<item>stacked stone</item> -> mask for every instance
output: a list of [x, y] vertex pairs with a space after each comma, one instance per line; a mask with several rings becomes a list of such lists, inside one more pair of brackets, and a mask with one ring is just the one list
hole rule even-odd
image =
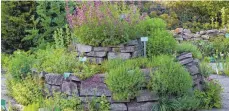
[[192, 77], [193, 81], [193, 87], [196, 89], [202, 90], [203, 87], [204, 79], [200, 72], [199, 65], [199, 61], [198, 59], [194, 59], [192, 55], [192, 53], [185, 53], [187, 52], [180, 54], [182, 55], [177, 56], [177, 58], [180, 63], [181, 64], [186, 68]]
[[78, 56], [83, 56], [88, 58], [90, 62], [93, 62], [99, 64], [106, 59], [112, 59], [116, 58], [127, 59], [137, 57], [142, 55], [143, 46], [140, 40], [132, 40], [125, 44], [123, 44], [116, 46], [100, 47], [96, 47], [87, 45], [79, 44], [74, 44], [75, 50], [78, 54]]
[[192, 33], [189, 29], [178, 28], [174, 30], [172, 30], [173, 35], [176, 40], [180, 42], [183, 41], [192, 41], [203, 40], [208, 41], [210, 38], [218, 36], [224, 36], [226, 33], [227, 29], [218, 30], [216, 29], [209, 30], [197, 32], [196, 33]]
[[[118, 101], [113, 99], [112, 94], [107, 87], [104, 81], [105, 75], [106, 74], [97, 74], [92, 77], [85, 80], [80, 80], [77, 76], [71, 75], [67, 78], [66, 79], [62, 76], [64, 75], [50, 73], [44, 75], [45, 81], [45, 85], [48, 90], [48, 92], [46, 92], [47, 96], [51, 96], [54, 92], [59, 92], [67, 94], [68, 97], [75, 96], [79, 97], [83, 105], [85, 105], [85, 109], [87, 106], [89, 100], [90, 102], [93, 98], [97, 98], [103, 96], [101, 95], [105, 95], [111, 104], [110, 109], [111, 107], [111, 111], [151, 111], [152, 109], [152, 105], [157, 103], [157, 102], [159, 98], [156, 94], [151, 92], [145, 88], [139, 91], [139, 96], [136, 97], [136, 98], [123, 101]], [[149, 80], [149, 74], [151, 70], [152, 69], [142, 69], [142, 71], [145, 75], [146, 79]]]
[[[76, 96], [80, 98], [83, 106], [84, 104], [86, 109], [89, 100], [90, 102], [93, 98], [97, 98], [103, 96], [101, 95], [105, 95], [111, 104], [110, 109], [111, 107], [111, 111], [150, 111], [152, 110], [152, 106], [153, 104], [157, 104], [158, 102], [159, 96], [154, 93], [150, 92], [146, 87], [147, 86], [143, 86], [139, 92], [139, 96], [138, 96], [133, 99], [122, 101], [113, 100], [112, 93], [108, 88], [104, 81], [105, 79], [105, 74], [97, 74], [92, 77], [85, 80], [82, 80], [72, 74], [71, 73], [69, 77], [65, 78], [64, 77], [63, 75], [50, 73], [49, 74], [43, 73], [41, 73], [41, 77], [44, 77], [46, 90], [47, 89], [48, 89], [46, 92], [47, 96], [51, 96], [54, 92], [59, 92], [67, 94], [68, 97]], [[200, 73], [199, 66], [199, 61], [196, 59], [194, 59], [191, 53], [183, 53], [176, 57], [180, 63], [181, 64], [186, 68], [192, 77], [193, 81], [193, 88], [202, 90], [203, 82], [203, 77]], [[151, 71], [152, 73], [156, 70], [151, 68], [149, 69], [141, 69], [146, 79], [146, 83], [148, 83], [150, 79], [150, 75]]]

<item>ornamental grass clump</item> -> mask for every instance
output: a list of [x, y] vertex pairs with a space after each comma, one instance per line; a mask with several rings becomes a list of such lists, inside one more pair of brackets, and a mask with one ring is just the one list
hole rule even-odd
[[147, 16], [146, 14], [141, 15], [138, 8], [133, 4], [127, 5], [123, 2], [107, 2], [96, 1], [92, 2], [82, 2], [76, 9], [73, 13], [74, 14], [70, 14], [70, 9], [67, 3], [66, 9], [67, 15], [67, 19], [69, 24], [72, 29], [74, 34], [77, 39], [78, 42], [89, 45], [98, 46], [102, 46], [115, 45], [126, 42], [131, 39], [137, 39], [135, 38], [140, 37], [146, 33], [146, 31], [141, 27], [145, 27], [144, 21], [146, 20]]

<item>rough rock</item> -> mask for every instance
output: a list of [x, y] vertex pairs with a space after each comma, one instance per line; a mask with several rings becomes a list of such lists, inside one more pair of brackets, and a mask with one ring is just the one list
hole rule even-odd
[[63, 79], [64, 79], [62, 75], [58, 74], [49, 73], [51, 74], [46, 74], [45, 76], [45, 80], [48, 84], [55, 85], [61, 85], [63, 81]]
[[[83, 103], [87, 103], [93, 100], [94, 99], [101, 98], [99, 97], [95, 97], [92, 96], [88, 97], [79, 97], [80, 99]], [[109, 102], [111, 102], [111, 97], [106, 97]]]
[[69, 77], [69, 78], [71, 81], [80, 82], [81, 80], [76, 76], [71, 74]]
[[131, 57], [130, 53], [119, 53], [109, 52], [108, 55], [108, 59], [113, 59], [117, 58], [124, 59], [129, 59]]
[[97, 52], [93, 51], [86, 54], [86, 55], [90, 57], [102, 57], [106, 56], [107, 52]]
[[100, 58], [96, 57], [97, 58], [93, 57], [89, 57], [88, 56], [89, 62], [93, 63], [100, 64], [103, 62], [104, 58]]
[[181, 41], [185, 40], [181, 37], [179, 38], [174, 38], [177, 40]]
[[175, 33], [179, 34], [182, 33], [184, 29], [182, 28], [176, 28], [175, 31]]
[[186, 59], [179, 61], [181, 65], [184, 65], [189, 63], [193, 61], [193, 58], [190, 58]]
[[64, 81], [61, 87], [61, 92], [65, 93], [65, 94], [69, 95], [80, 96], [78, 95], [78, 91], [77, 84], [76, 83]]
[[71, 88], [70, 84], [71, 86], [70, 82], [64, 81], [61, 87], [61, 92], [62, 92], [68, 95], [71, 95]]
[[190, 29], [184, 29], [183, 32], [186, 33], [191, 33]]
[[194, 38], [198, 38], [202, 35], [198, 34], [194, 34], [193, 36]]
[[183, 54], [177, 57], [178, 60], [182, 60], [186, 58], [192, 58], [192, 53], [185, 53], [187, 54]]
[[206, 34], [206, 31], [200, 31], [199, 34], [202, 35]]
[[60, 92], [61, 91], [60, 86], [56, 86], [55, 85], [51, 86], [52, 90], [53, 93], [53, 91], [56, 92]]
[[132, 58], [138, 57], [142, 55], [141, 51], [134, 51], [132, 54]]
[[142, 102], [155, 101], [159, 99], [159, 96], [155, 94], [157, 93], [153, 93], [148, 90], [142, 90], [139, 92], [139, 96], [137, 96], [137, 102]]
[[125, 47], [121, 47], [120, 50], [122, 52], [134, 52], [135, 50], [135, 46], [127, 46]]
[[80, 44], [76, 44], [76, 47], [77, 51], [81, 52], [81, 53], [85, 52], [89, 52], [92, 51], [92, 46]]
[[188, 68], [188, 69], [192, 76], [193, 75], [198, 74], [199, 73], [199, 69], [198, 68], [196, 65], [192, 65], [192, 66]]
[[128, 108], [128, 111], [152, 111], [152, 107], [154, 103], [152, 102], [141, 103], [137, 103], [133, 102], [134, 103], [129, 103], [127, 104]]
[[98, 96], [102, 96], [104, 94], [106, 96], [111, 96], [111, 92], [108, 89], [106, 85], [106, 83], [105, 85], [99, 76], [93, 76], [93, 77], [86, 79], [88, 80], [81, 81], [80, 92], [80, 96], [94, 96], [92, 95]]
[[110, 109], [111, 107], [111, 111], [127, 111], [127, 106], [125, 104], [121, 103], [113, 103], [115, 104], [111, 104]]
[[94, 47], [93, 50], [96, 51], [109, 51], [112, 50], [108, 47]]
[[184, 33], [183, 39], [184, 38], [189, 39], [193, 37], [193, 34], [189, 33]]

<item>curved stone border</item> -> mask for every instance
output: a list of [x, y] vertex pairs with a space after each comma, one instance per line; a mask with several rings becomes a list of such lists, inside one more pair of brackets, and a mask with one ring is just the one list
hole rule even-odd
[[[68, 78], [64, 79], [63, 75], [49, 73], [51, 74], [45, 74], [44, 79], [45, 77], [45, 87], [49, 89], [48, 90], [49, 92], [47, 96], [51, 96], [53, 93], [53, 91], [61, 92], [66, 94], [69, 96], [77, 96], [81, 99], [82, 103], [87, 104], [87, 100], [91, 100], [93, 96], [98, 97], [102, 97], [100, 96], [105, 95], [110, 103], [111, 103], [111, 110], [114, 111], [150, 111], [152, 107], [153, 104], [156, 104], [159, 98], [157, 95], [149, 91], [146, 87], [142, 88], [143, 90], [139, 91], [139, 96], [138, 96], [132, 100], [120, 101], [116, 101], [112, 99], [112, 93], [107, 87], [104, 81], [105, 75], [106, 74], [97, 74], [92, 77], [85, 80], [80, 80], [77, 76], [71, 75]], [[194, 59], [191, 53], [182, 53], [181, 55], [177, 56], [177, 60], [189, 71], [193, 79], [193, 88], [196, 88], [202, 90], [203, 78], [200, 73], [199, 68], [199, 61], [196, 59]], [[145, 76], [146, 80], [149, 80], [149, 74], [154, 70], [152, 69], [142, 69], [142, 71]], [[42, 75], [44, 75], [43, 72]]]

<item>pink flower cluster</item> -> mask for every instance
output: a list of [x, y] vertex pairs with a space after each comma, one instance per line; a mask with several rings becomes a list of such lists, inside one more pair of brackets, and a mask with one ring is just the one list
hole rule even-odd
[[[119, 20], [119, 18], [117, 18], [117, 14], [114, 14], [107, 5], [108, 4], [115, 4], [112, 2], [108, 2], [94, 1], [90, 1], [82, 3], [80, 7], [75, 7], [75, 9], [73, 13], [71, 15], [68, 5], [68, 1], [66, 1], [66, 7], [65, 7], [67, 15], [66, 13], [66, 16], [67, 20], [71, 28], [78, 27], [79, 27], [85, 24], [95, 23], [95, 24], [99, 25], [102, 23], [109, 23], [106, 21], [113, 21], [114, 24], [117, 24]], [[124, 20], [129, 23], [133, 23], [131, 17], [133, 17], [132, 15], [136, 13], [137, 7], [132, 4], [131, 3], [130, 7], [132, 11], [131, 13], [124, 14], [124, 16], [123, 20]], [[142, 20], [148, 15], [144, 14], [139, 17], [139, 20]], [[120, 12], [120, 16], [122, 15]]]

